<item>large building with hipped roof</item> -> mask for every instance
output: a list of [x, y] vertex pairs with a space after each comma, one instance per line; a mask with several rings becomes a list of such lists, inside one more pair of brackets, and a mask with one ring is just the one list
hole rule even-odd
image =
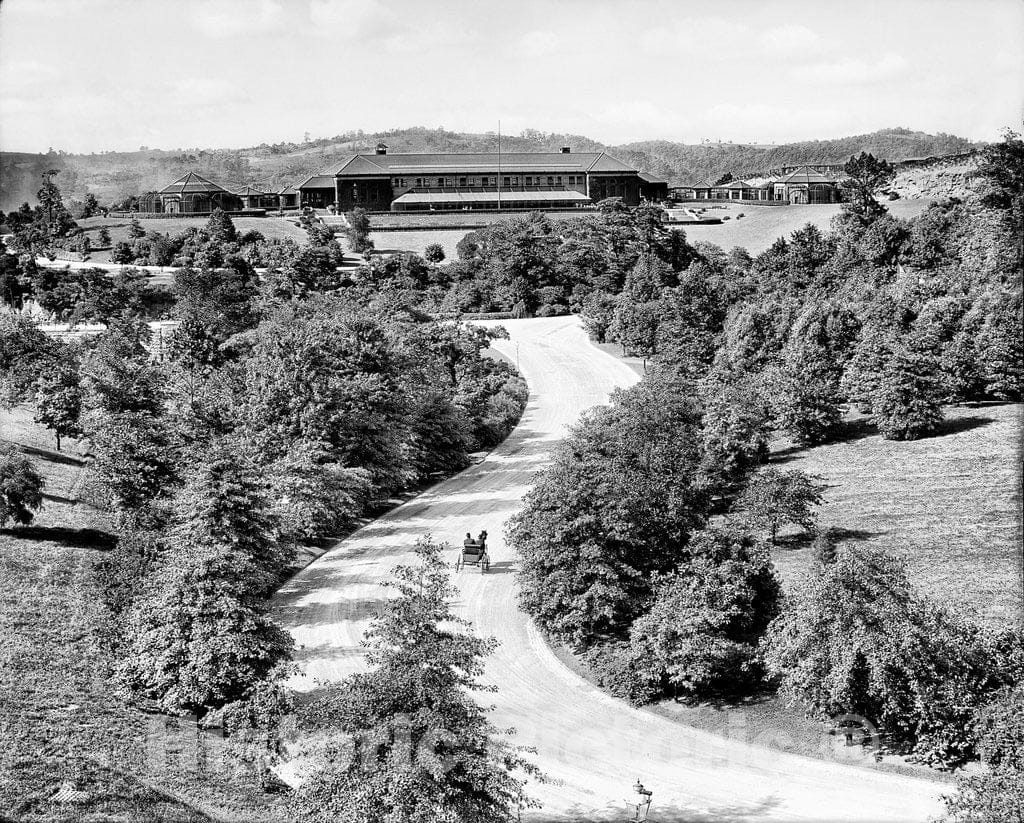
[[301, 204], [321, 208], [332, 205], [343, 212], [359, 206], [370, 211], [436, 211], [518, 209], [562, 209], [589, 206], [605, 198], [620, 197], [625, 205], [636, 206], [644, 199], [654, 199], [667, 190], [662, 181], [642, 176], [635, 168], [603, 152], [572, 152], [567, 146], [556, 152], [476, 153], [389, 153], [386, 145], [380, 144], [373, 153], [351, 155], [327, 171], [311, 176], [297, 186], [301, 194]]

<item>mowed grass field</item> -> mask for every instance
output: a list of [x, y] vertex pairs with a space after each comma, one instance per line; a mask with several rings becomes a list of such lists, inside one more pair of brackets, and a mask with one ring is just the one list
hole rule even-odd
[[[926, 594], [993, 625], [1020, 624], [1024, 621], [1024, 592], [1022, 586], [1021, 478], [1021, 434], [1024, 406], [1017, 404], [946, 408], [946, 422], [940, 435], [906, 443], [883, 440], [872, 423], [859, 414], [848, 419], [846, 440], [800, 450], [783, 440], [776, 444], [771, 462], [783, 470], [798, 469], [821, 477], [824, 501], [818, 512], [819, 525], [844, 529], [846, 538], [882, 548], [906, 559], [910, 580]], [[812, 549], [804, 542], [783, 542], [774, 552], [774, 561], [784, 585], [790, 585], [810, 566]]]
[[[243, 217], [231, 218], [240, 234], [252, 230], [258, 231], [268, 239], [281, 239], [290, 238], [300, 243], [305, 243], [307, 239], [306, 231], [285, 218], [269, 216], [265, 217]], [[77, 221], [85, 230], [94, 246], [98, 245], [98, 235], [100, 228], [106, 227], [110, 233], [112, 244], [128, 239], [127, 232], [130, 220], [123, 218], [114, 218], [93, 217]], [[139, 221], [146, 232], [155, 231], [173, 236], [188, 228], [194, 227], [201, 228], [206, 224], [208, 218], [204, 217], [183, 218], [145, 219]], [[91, 251], [90, 260], [97, 262], [109, 262], [109, 249]]]
[[381, 253], [414, 252], [423, 255], [427, 246], [436, 243], [440, 244], [444, 250], [447, 260], [452, 260], [456, 258], [456, 246], [468, 232], [464, 229], [453, 230], [380, 231], [371, 233], [370, 239], [374, 242], [376, 252]]
[[[731, 217], [720, 225], [685, 225], [681, 227], [690, 243], [701, 241], [714, 243], [727, 251], [736, 246], [745, 247], [753, 256], [765, 250], [779, 237], [788, 236], [809, 222], [826, 231], [832, 219], [841, 209], [841, 204], [780, 206], [761, 206], [729, 202], [724, 208], [708, 208], [705, 217]], [[926, 209], [931, 200], [886, 200], [885, 205], [894, 216], [902, 218], [914, 217]], [[694, 203], [686, 206], [702, 207]], [[744, 217], [736, 219], [741, 212]], [[712, 205], [721, 205], [711, 200]]]

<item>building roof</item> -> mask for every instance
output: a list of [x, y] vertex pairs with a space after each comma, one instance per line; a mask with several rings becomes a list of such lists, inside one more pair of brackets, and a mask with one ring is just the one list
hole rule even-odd
[[701, 181], [679, 185], [677, 188], [692, 189], [710, 189], [715, 187], [709, 178]]
[[177, 180], [160, 190], [160, 194], [210, 193], [220, 192], [229, 193], [223, 187], [208, 180], [194, 172], [190, 171]]
[[667, 184], [667, 180], [645, 172], [640, 172], [638, 175], [644, 182], [654, 184]]
[[[395, 154], [362, 154], [350, 156], [324, 175], [337, 176], [388, 175], [408, 176], [477, 173], [490, 174], [499, 172], [498, 153], [399, 153]], [[603, 152], [564, 153], [560, 152], [517, 152], [500, 154], [500, 170], [501, 174], [521, 172], [550, 173], [618, 172], [635, 173], [635, 169]]]
[[323, 174], [318, 175], [311, 175], [295, 187], [296, 189], [311, 188], [334, 188], [335, 182], [333, 175]]
[[256, 196], [276, 194], [276, 189], [268, 184], [254, 183], [249, 183], [235, 191], [240, 196]]
[[[422, 192], [412, 192], [404, 194], [394, 200], [394, 204], [457, 204], [498, 203], [499, 192], [493, 191], [487, 192], [481, 191], [477, 192], [459, 191], [450, 193]], [[561, 190], [563, 191], [504, 191], [500, 193], [500, 203], [509, 205], [525, 202], [580, 203], [588, 203], [592, 200], [581, 192]]]
[[788, 184], [835, 183], [837, 178], [815, 170], [807, 166], [804, 166], [793, 171], [778, 178], [775, 182]]
[[712, 188], [725, 189], [749, 189], [754, 187], [747, 183], [741, 180], [735, 180], [716, 185]]

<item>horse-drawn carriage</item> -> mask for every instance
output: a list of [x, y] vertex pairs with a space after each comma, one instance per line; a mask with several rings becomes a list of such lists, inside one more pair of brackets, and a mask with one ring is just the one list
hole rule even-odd
[[468, 532], [463, 543], [459, 557], [456, 562], [456, 570], [461, 570], [468, 565], [477, 566], [480, 572], [484, 573], [489, 569], [490, 561], [486, 544], [487, 531], [482, 531], [475, 541]]

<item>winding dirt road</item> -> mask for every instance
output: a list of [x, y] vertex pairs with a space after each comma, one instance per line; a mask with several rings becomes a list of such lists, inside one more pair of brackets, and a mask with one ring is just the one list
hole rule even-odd
[[811, 759], [748, 743], [738, 723], [727, 738], [696, 730], [615, 700], [578, 677], [557, 660], [534, 627], [516, 607], [514, 576], [516, 557], [504, 544], [502, 524], [516, 509], [554, 445], [587, 408], [606, 402], [611, 390], [636, 382], [635, 372], [589, 344], [575, 317], [502, 322], [512, 337], [495, 345], [519, 366], [531, 389], [529, 405], [517, 430], [483, 462], [438, 485], [352, 535], [297, 575], [278, 595], [279, 614], [301, 647], [297, 655], [303, 674], [291, 683], [300, 690], [313, 688], [315, 680], [337, 680], [365, 665], [359, 642], [384, 593], [379, 585], [395, 564], [408, 561], [411, 545], [424, 533], [456, 545], [467, 531], [489, 530], [492, 571], [484, 576], [471, 568], [456, 575], [462, 597], [457, 608], [481, 634], [497, 637], [501, 645], [488, 662], [485, 680], [497, 686], [492, 717], [497, 726], [516, 728], [515, 743], [536, 747], [535, 761], [552, 781], [530, 789], [544, 806], [523, 816], [533, 820], [625, 820], [630, 788], [638, 776], [653, 793], [651, 821], [925, 821], [941, 811], [941, 784], [881, 772], [837, 761]]

